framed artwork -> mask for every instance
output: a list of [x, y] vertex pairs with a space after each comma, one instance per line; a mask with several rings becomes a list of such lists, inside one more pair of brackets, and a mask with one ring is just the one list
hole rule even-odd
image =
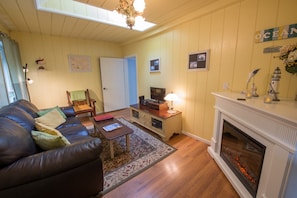
[[71, 72], [91, 72], [91, 58], [90, 56], [80, 55], [74, 55], [70, 54], [69, 56], [68, 54], [68, 59], [69, 67]]
[[191, 70], [208, 70], [209, 60], [209, 51], [211, 50], [203, 50], [205, 51], [200, 51], [195, 53], [189, 54], [189, 58], [188, 69]]
[[150, 59], [149, 64], [150, 73], [151, 72], [160, 72], [160, 58], [156, 58], [154, 59]]

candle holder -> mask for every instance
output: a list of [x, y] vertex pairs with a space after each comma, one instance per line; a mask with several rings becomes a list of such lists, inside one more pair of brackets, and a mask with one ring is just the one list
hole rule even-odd
[[252, 90], [247, 89], [245, 95], [246, 98], [252, 98], [253, 95]]
[[271, 102], [272, 104], [272, 98], [270, 94], [269, 96], [269, 92], [267, 95], [264, 95], [264, 103], [270, 104]]

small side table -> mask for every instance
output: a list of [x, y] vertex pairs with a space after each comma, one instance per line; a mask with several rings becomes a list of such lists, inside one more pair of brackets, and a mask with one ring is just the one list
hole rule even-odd
[[[114, 158], [114, 154], [113, 141], [115, 139], [122, 136], [126, 136], [126, 152], [129, 152], [130, 150], [130, 139], [129, 135], [134, 132], [133, 131], [133, 130], [122, 123], [116, 119], [107, 120], [103, 121], [96, 122], [92, 117], [91, 119], [94, 125], [94, 130], [98, 130], [109, 142], [110, 152], [112, 160]], [[114, 123], [118, 123], [123, 126], [119, 128], [109, 132], [104, 130], [103, 127]]]

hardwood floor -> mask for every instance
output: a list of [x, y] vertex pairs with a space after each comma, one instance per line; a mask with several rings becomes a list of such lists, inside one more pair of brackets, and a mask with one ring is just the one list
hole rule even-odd
[[[117, 198], [138, 197], [147, 198], [145, 197], [168, 198], [179, 197], [186, 198], [198, 197], [205, 198], [213, 198], [240, 197], [215, 162], [210, 156], [207, 151], [208, 145], [185, 135], [174, 135], [167, 143], [171, 145], [177, 149], [177, 151], [145, 171], [103, 196], [103, 198]], [[129, 120], [129, 113], [128, 109], [110, 113], [115, 117], [123, 117]]]

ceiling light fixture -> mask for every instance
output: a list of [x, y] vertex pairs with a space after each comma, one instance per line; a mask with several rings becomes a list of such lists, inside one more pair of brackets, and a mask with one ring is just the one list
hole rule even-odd
[[145, 1], [143, 0], [121, 0], [119, 1], [119, 5], [116, 9], [116, 11], [120, 14], [124, 15], [126, 18], [126, 23], [131, 30], [135, 23], [135, 21], [139, 19], [144, 20], [144, 18], [140, 15], [142, 15], [145, 8]]

